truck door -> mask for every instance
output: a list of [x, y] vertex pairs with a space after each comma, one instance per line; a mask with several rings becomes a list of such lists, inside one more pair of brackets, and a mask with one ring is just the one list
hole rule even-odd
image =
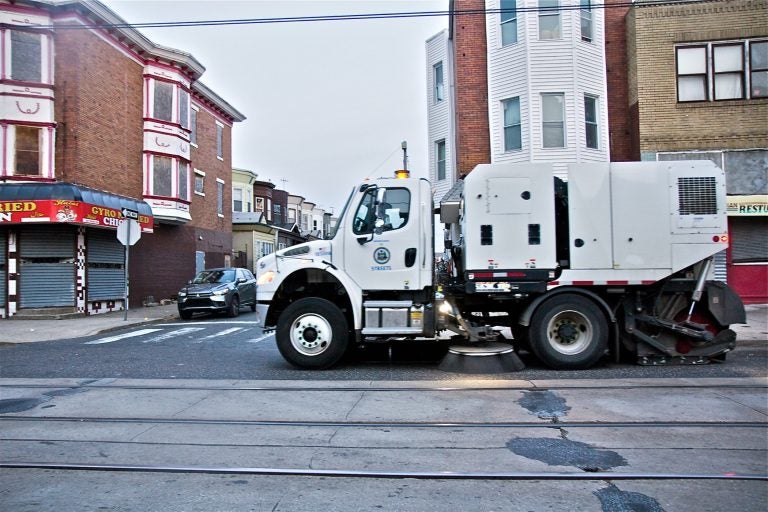
[[365, 191], [352, 213], [351, 222], [346, 223], [344, 258], [346, 273], [364, 290], [413, 290], [421, 288], [420, 273], [425, 249], [422, 245], [423, 231], [419, 208], [419, 187], [412, 189], [406, 186], [393, 186], [388, 188], [372, 187]]

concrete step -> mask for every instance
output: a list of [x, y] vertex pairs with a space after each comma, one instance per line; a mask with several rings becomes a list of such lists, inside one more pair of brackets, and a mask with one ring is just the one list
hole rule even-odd
[[18, 310], [16, 314], [10, 317], [10, 319], [25, 320], [54, 320], [76, 318], [84, 317], [84, 314], [77, 311], [75, 307], [51, 307], [49, 308], [26, 308]]

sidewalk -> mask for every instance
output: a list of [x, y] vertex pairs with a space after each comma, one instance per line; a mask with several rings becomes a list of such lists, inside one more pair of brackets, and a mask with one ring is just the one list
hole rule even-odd
[[[72, 319], [52, 320], [26, 320], [4, 319], [0, 320], [0, 343], [23, 343], [67, 339], [88, 336], [134, 326], [179, 319], [176, 303], [164, 306], [145, 307], [128, 310], [128, 319], [124, 320], [124, 311], [80, 317]], [[747, 317], [747, 325], [733, 325], [739, 340], [768, 341], [768, 304], [746, 305]]]
[[16, 320], [12, 318], [0, 320], [0, 343], [23, 343], [75, 338], [113, 331], [134, 326], [179, 319], [176, 303], [170, 305], [129, 309], [126, 321], [124, 311], [57, 320]]

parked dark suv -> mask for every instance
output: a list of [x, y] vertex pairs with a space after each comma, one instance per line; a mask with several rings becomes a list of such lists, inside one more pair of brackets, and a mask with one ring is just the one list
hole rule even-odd
[[241, 306], [249, 306], [253, 312], [256, 308], [256, 279], [248, 269], [242, 268], [216, 268], [201, 271], [183, 288], [178, 292], [178, 310], [182, 319], [191, 319], [193, 312], [225, 312], [231, 317], [237, 317]]

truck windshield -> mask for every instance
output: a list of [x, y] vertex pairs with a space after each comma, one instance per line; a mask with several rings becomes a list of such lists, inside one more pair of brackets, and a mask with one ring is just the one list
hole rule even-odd
[[329, 238], [334, 239], [339, 230], [339, 227], [342, 223], [344, 219], [345, 214], [349, 208], [349, 206], [353, 199], [355, 193], [355, 189], [353, 188], [336, 222], [335, 226], [333, 226], [332, 231]]

